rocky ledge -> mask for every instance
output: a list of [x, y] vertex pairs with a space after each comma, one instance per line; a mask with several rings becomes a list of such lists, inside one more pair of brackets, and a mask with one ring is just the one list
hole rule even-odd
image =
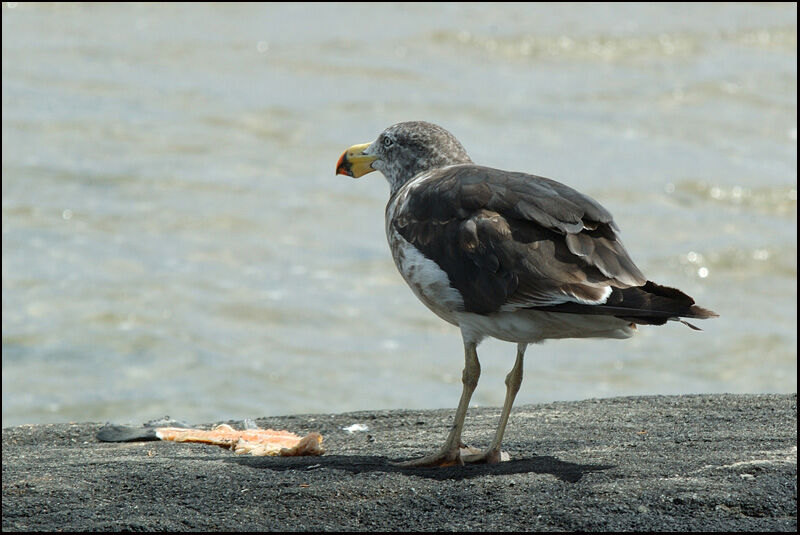
[[[328, 415], [318, 414], [256, 419], [257, 425], [299, 433], [322, 432], [327, 453], [319, 457], [247, 457], [213, 446], [164, 442], [102, 443], [94, 437], [101, 423], [54, 424], [12, 427], [2, 430], [2, 526], [4, 531], [155, 530], [437, 531], [531, 531], [797, 531], [797, 428], [796, 395], [701, 395], [611, 398], [515, 407], [503, 446], [512, 459], [501, 464], [433, 469], [398, 468], [388, 461], [427, 454], [442, 444], [454, 411], [370, 411]], [[464, 439], [472, 447], [489, 444], [500, 412], [495, 408], [477, 408], [468, 413]]]

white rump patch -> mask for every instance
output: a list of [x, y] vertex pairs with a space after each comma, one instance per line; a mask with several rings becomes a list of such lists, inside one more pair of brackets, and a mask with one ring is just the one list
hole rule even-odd
[[526, 309], [531, 307], [550, 306], [571, 302], [588, 305], [600, 305], [605, 303], [612, 292], [612, 288], [609, 286], [602, 287], [603, 295], [597, 300], [590, 300], [581, 298], [570, 293], [563, 292], [555, 292], [534, 296], [527, 296], [523, 299], [515, 300], [513, 298], [508, 302], [501, 306], [499, 311], [504, 312], [514, 311], [520, 309]]
[[571, 294], [566, 294], [567, 299], [564, 302], [570, 301], [575, 302], [582, 304], [593, 305], [599, 305], [605, 303], [612, 292], [611, 286], [604, 286], [603, 289], [603, 295], [597, 300], [589, 300], [581, 298]]

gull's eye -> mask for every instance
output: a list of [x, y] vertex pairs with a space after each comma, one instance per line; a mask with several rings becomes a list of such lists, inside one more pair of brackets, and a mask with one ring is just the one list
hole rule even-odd
[[393, 144], [394, 143], [392, 139], [388, 137], [384, 137], [382, 143], [384, 148], [388, 148], [392, 146]]

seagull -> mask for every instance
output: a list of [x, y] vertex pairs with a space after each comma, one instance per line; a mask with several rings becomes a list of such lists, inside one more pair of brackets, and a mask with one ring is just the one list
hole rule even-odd
[[[417, 467], [428, 467], [500, 462], [509, 456], [500, 447], [511, 409], [522, 380], [524, 355], [528, 344], [563, 338], [630, 338], [640, 325], [662, 325], [671, 319], [701, 330], [681, 318], [706, 319], [718, 314], [695, 305], [693, 299], [679, 290], [650, 282], [633, 262], [618, 236], [619, 230], [610, 213], [594, 199], [566, 185], [544, 177], [481, 166], [473, 163], [461, 143], [446, 129], [425, 121], [400, 122], [385, 129], [374, 142], [351, 146], [339, 158], [335, 173], [357, 178], [376, 170], [387, 178], [391, 193], [385, 212], [385, 230], [395, 265], [415, 295], [437, 316], [460, 328], [465, 352], [462, 393], [448, 437], [439, 452], [396, 464]], [[506, 395], [495, 437], [485, 451], [463, 447], [461, 436], [468, 405], [481, 373], [476, 348], [486, 336], [518, 344], [515, 364], [505, 379]]]

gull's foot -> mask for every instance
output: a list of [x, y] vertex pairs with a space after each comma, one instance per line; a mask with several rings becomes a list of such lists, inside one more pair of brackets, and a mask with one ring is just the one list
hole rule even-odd
[[420, 458], [399, 462], [390, 462], [393, 466], [408, 467], [442, 467], [455, 466], [467, 464], [491, 464], [504, 461], [508, 461], [510, 457], [507, 452], [491, 451], [481, 451], [471, 447], [467, 447], [462, 445], [462, 447], [453, 451], [443, 451]]
[[460, 452], [460, 458], [464, 464], [493, 464], [510, 460], [510, 456], [507, 452], [503, 452], [498, 450], [491, 450], [481, 451], [475, 448], [469, 447], [463, 447]]
[[420, 458], [406, 461], [396, 462], [392, 461], [390, 464], [401, 467], [442, 467], [462, 465], [459, 449], [451, 451], [443, 451]]

